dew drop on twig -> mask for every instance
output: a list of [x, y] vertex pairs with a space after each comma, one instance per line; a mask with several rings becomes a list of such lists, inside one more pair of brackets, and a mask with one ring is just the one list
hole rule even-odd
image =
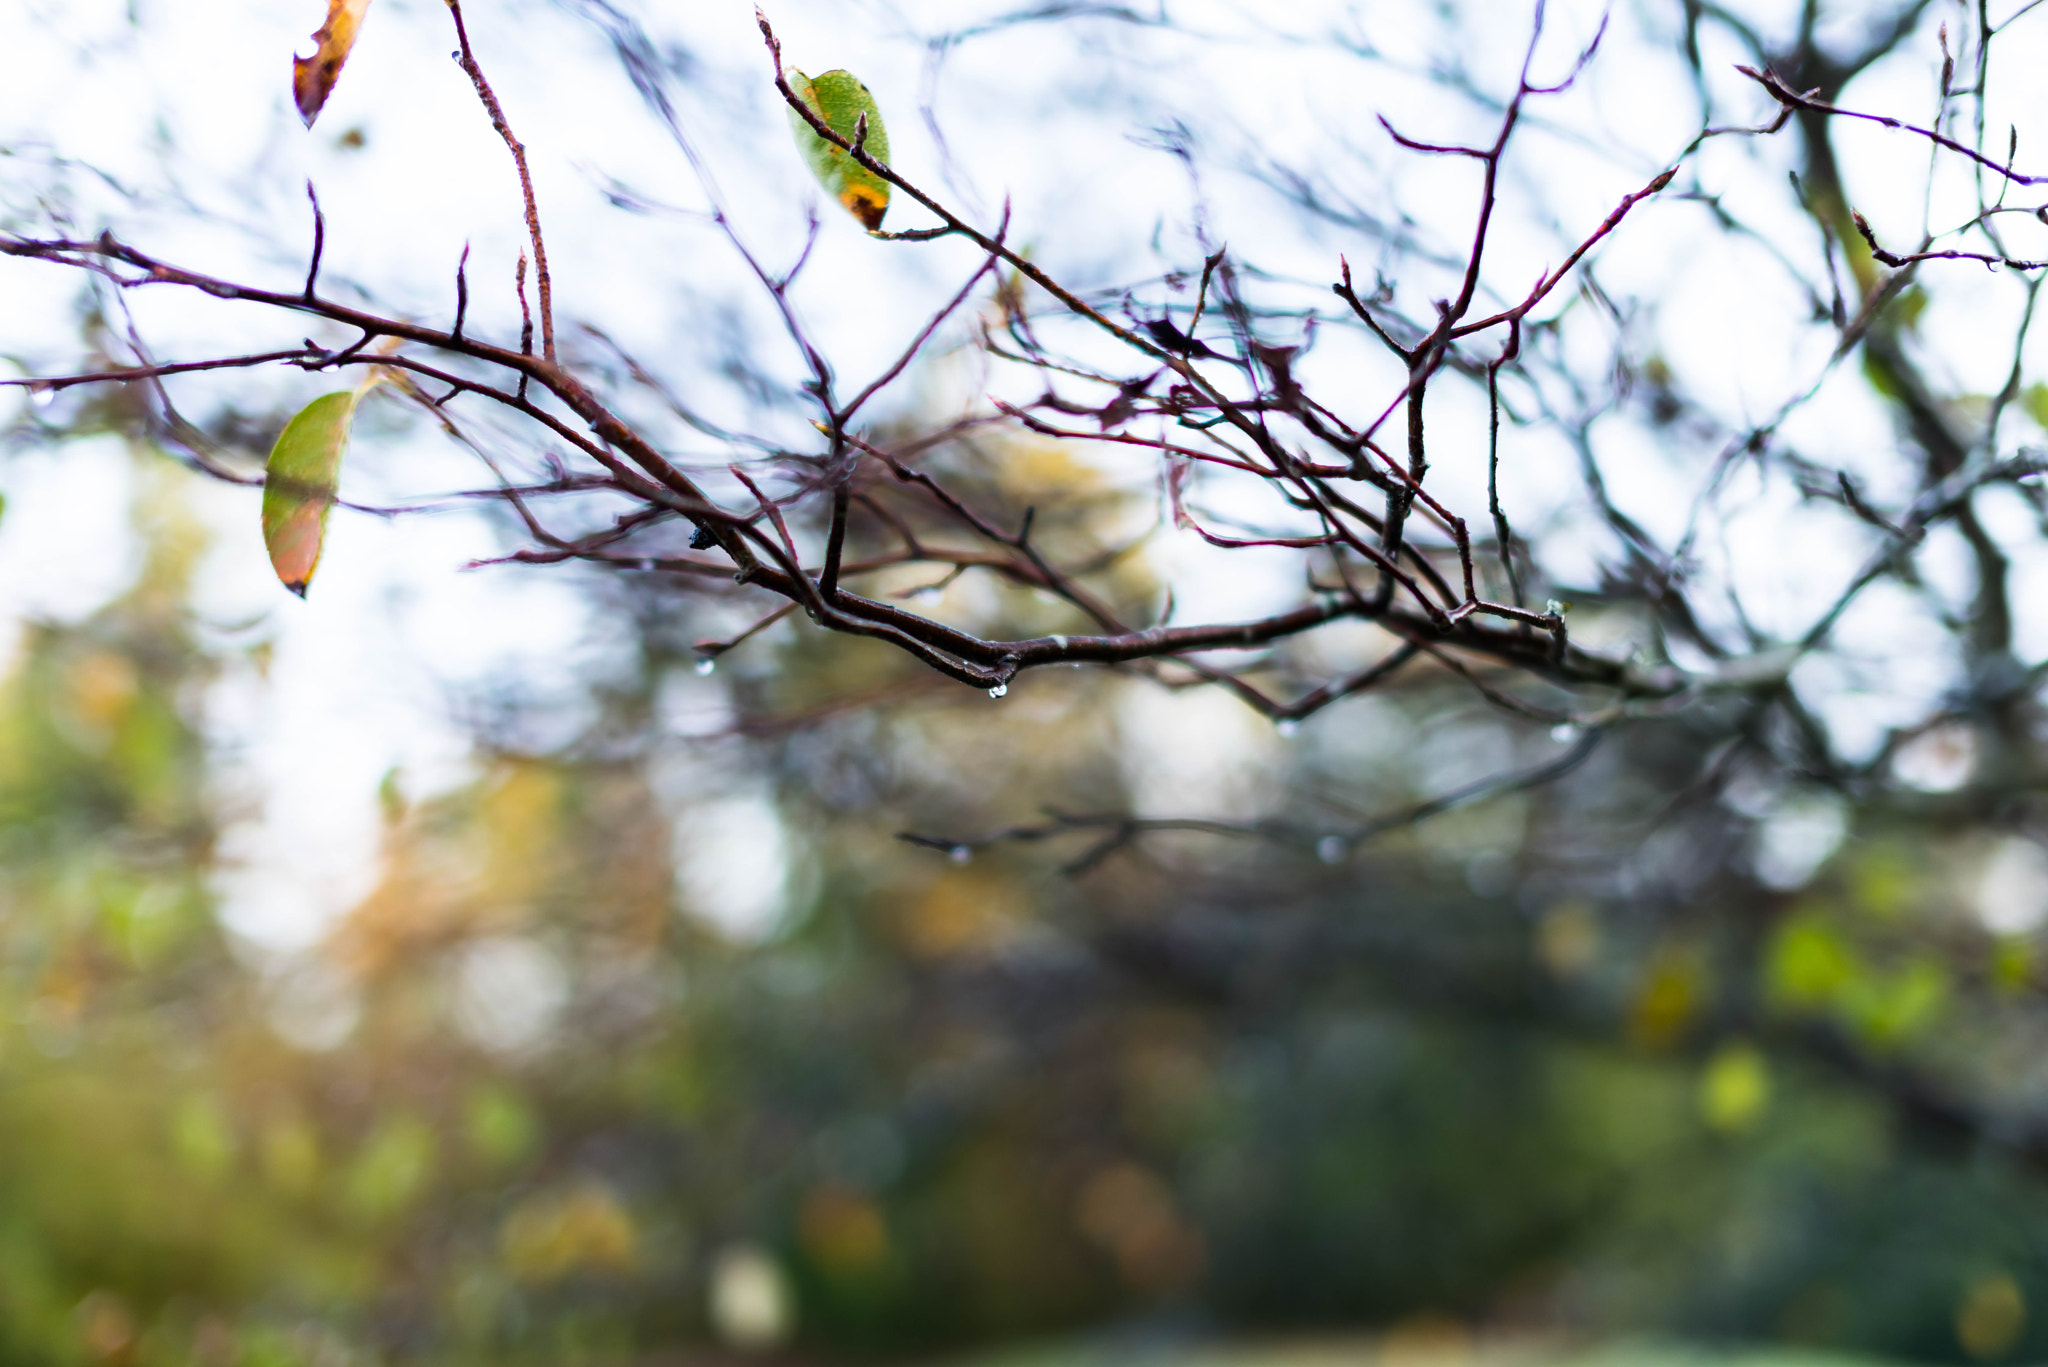
[[57, 396], [57, 390], [53, 387], [38, 385], [30, 388], [30, 401], [38, 409], [48, 408], [54, 402]]
[[1346, 843], [1341, 837], [1332, 835], [1321, 838], [1316, 844], [1316, 854], [1319, 860], [1325, 864], [1333, 865], [1342, 861], [1346, 850]]
[[1284, 739], [1291, 738], [1298, 734], [1300, 727], [1300, 722], [1292, 718], [1287, 718], [1279, 721], [1275, 724], [1275, 733]]
[[714, 671], [717, 663], [711, 658], [706, 658], [698, 661], [695, 666], [695, 673], [700, 676], [710, 676]]
[[1556, 725], [1550, 730], [1550, 736], [1553, 741], [1560, 744], [1569, 743], [1577, 739], [1580, 733], [1578, 728], [1575, 724], [1567, 722]]
[[948, 852], [949, 859], [956, 864], [965, 864], [971, 858], [972, 850], [968, 845], [960, 844], [951, 847]]
[[1005, 696], [1008, 691], [1008, 683], [1002, 683], [991, 687], [988, 691], [988, 695], [994, 699], [999, 699]]

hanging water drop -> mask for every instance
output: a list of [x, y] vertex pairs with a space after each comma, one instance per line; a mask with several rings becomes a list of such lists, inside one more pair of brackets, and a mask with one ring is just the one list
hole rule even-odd
[[705, 658], [698, 661], [695, 666], [695, 673], [700, 676], [709, 676], [714, 672], [716, 665], [715, 658]]
[[964, 844], [958, 844], [951, 847], [948, 852], [949, 859], [955, 864], [964, 864], [968, 862], [972, 854], [971, 848]]
[[988, 691], [988, 695], [993, 699], [999, 699], [1005, 696], [1008, 691], [1008, 683], [1001, 683], [991, 687]]
[[1275, 726], [1276, 734], [1284, 739], [1291, 738], [1298, 734], [1300, 727], [1300, 723], [1297, 719], [1287, 718], [1277, 722]]
[[1341, 837], [1332, 835], [1324, 837], [1317, 842], [1316, 849], [1317, 858], [1324, 864], [1335, 865], [1343, 859], [1346, 849], [1346, 843]]
[[54, 387], [38, 385], [30, 388], [30, 399], [34, 407], [41, 409], [49, 407], [56, 399], [57, 391]]
[[1560, 744], [1569, 743], [1577, 739], [1580, 733], [1578, 728], [1575, 724], [1567, 722], [1556, 725], [1550, 730], [1550, 736], [1553, 741]]

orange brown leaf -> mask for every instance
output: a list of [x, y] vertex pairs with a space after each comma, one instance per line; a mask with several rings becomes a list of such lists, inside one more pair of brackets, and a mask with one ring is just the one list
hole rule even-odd
[[306, 126], [310, 128], [327, 100], [350, 53], [371, 0], [329, 0], [327, 20], [313, 36], [318, 48], [311, 58], [293, 57], [293, 88], [295, 103]]

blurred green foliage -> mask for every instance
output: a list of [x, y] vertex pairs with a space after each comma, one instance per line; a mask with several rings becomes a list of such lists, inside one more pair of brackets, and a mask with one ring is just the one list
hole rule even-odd
[[[315, 956], [353, 1016], [321, 1041], [279, 1025], [319, 984], [236, 947], [212, 916], [223, 808], [201, 717], [210, 682], [264, 652], [202, 628], [185, 603], [202, 538], [159, 473], [138, 514], [147, 561], [133, 589], [82, 623], [28, 628], [0, 693], [0, 1009], [0, 1359], [23, 1362], [152, 1364], [631, 1362], [734, 1346], [858, 1355], [927, 1353], [1118, 1325], [1158, 1350], [1188, 1336], [1387, 1330], [1378, 1352], [1462, 1364], [1469, 1347], [1631, 1331], [1762, 1339], [1938, 1360], [2017, 1358], [2048, 1349], [2035, 1304], [2048, 1292], [2048, 1204], [2038, 1180], [1976, 1138], [1933, 1142], [1885, 1083], [1895, 1068], [1991, 1094], [2020, 1073], [2038, 972], [2032, 939], [1972, 932], [1947, 908], [1957, 838], [1868, 820], [1800, 893], [1766, 893], [1730, 872], [1681, 917], [1546, 882], [1546, 860], [1685, 741], [1653, 732], [1582, 786], [1393, 835], [1360, 866], [1332, 870], [1266, 846], [1156, 845], [1068, 879], [1031, 848], [958, 862], [890, 839], [900, 822], [955, 830], [1003, 811], [982, 773], [1121, 796], [1112, 753], [1119, 695], [1098, 677], [1071, 674], [1005, 704], [1035, 710], [1029, 731], [990, 729], [985, 708], [914, 691], [856, 712], [819, 703], [896, 679], [861, 645], [786, 632], [715, 680], [755, 729], [733, 754], [770, 783], [794, 856], [784, 919], [757, 939], [720, 933], [678, 873], [678, 834], [731, 794], [707, 770], [677, 799], [654, 744], [488, 753], [473, 783], [421, 803], [387, 784], [381, 876]], [[647, 738], [664, 689], [706, 688], [660, 615], [620, 599], [646, 625], [638, 683], [605, 685], [599, 735]], [[1302, 746], [1289, 762], [1385, 793], [1428, 776], [1350, 763], [1334, 744]], [[1397, 704], [1438, 729], [1478, 725], [1462, 695], [1424, 683]], [[1505, 884], [1474, 892], [1473, 841], [1522, 870]]]

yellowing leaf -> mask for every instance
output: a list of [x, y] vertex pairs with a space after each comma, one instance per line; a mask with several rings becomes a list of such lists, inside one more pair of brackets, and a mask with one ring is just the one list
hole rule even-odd
[[328, 97], [353, 46], [371, 0], [329, 0], [327, 20], [313, 36], [318, 48], [311, 58], [293, 57], [293, 87], [295, 103], [306, 126], [311, 128]]
[[[854, 160], [849, 152], [822, 137], [792, 109], [789, 115], [797, 142], [817, 179], [871, 232], [879, 230], [890, 201], [891, 185]], [[789, 73], [791, 88], [828, 127], [852, 144], [861, 115], [866, 115], [866, 133], [861, 149], [879, 163], [888, 164], [889, 146], [879, 110], [868, 88], [848, 72], [835, 69], [812, 79], [793, 69]]]
[[344, 391], [325, 395], [311, 402], [287, 424], [268, 457], [261, 527], [272, 566], [285, 586], [303, 598], [319, 560], [327, 519], [337, 495], [339, 469], [360, 391]]

